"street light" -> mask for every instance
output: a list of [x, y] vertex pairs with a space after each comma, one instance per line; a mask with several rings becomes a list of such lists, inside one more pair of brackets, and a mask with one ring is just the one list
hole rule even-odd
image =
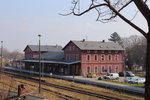
[[39, 39], [39, 93], [41, 93], [41, 42], [40, 44], [41, 40], [40, 42], [41, 35], [40, 34], [38, 35]]
[[[3, 41], [1, 41], [1, 63], [0, 74], [2, 74], [2, 70], [3, 62]], [[1, 76], [0, 78], [1, 80]]]

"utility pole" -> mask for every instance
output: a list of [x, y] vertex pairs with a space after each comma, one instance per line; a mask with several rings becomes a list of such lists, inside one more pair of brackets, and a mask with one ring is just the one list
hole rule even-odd
[[0, 72], [2, 75], [2, 71], [3, 61], [3, 41], [1, 41], [1, 65]]
[[41, 93], [41, 42], [40, 44], [41, 40], [40, 42], [41, 35], [40, 34], [38, 35], [39, 39], [39, 93]]

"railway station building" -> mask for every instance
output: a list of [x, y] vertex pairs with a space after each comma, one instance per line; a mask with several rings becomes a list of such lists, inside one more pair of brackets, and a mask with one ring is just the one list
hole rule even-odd
[[[103, 75], [109, 73], [118, 73], [123, 71], [123, 66], [124, 62], [123, 57], [124, 52], [124, 48], [117, 43], [112, 42], [98, 41], [87, 41], [83, 40], [81, 41], [69, 41], [64, 47], [57, 45], [41, 45], [41, 55], [40, 60], [41, 64], [41, 68], [44, 73], [52, 73], [58, 75], [85, 75], [89, 73], [94, 73], [98, 75]], [[25, 49], [24, 50], [25, 54], [25, 58], [18, 61], [20, 62], [24, 62], [25, 64], [25, 69], [35, 71], [39, 71], [39, 46], [37, 45], [27, 45]]]

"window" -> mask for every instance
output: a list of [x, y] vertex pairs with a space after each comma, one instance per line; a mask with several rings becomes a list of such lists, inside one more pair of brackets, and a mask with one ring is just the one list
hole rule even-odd
[[101, 73], [107, 72], [106, 71], [104, 66], [101, 66]]
[[97, 72], [98, 68], [96, 65], [94, 68], [94, 73], [97, 74], [98, 70]]
[[115, 73], [118, 73], [119, 72], [119, 68], [116, 64], [115, 69]]
[[87, 53], [90, 53], [90, 50], [87, 50]]
[[117, 55], [115, 55], [115, 61], [118, 61], [119, 60], [119, 56]]
[[90, 73], [90, 67], [88, 66], [86, 70], [87, 73]]
[[112, 55], [108, 55], [108, 61], [111, 61], [112, 59]]
[[105, 59], [105, 55], [103, 55], [105, 54], [101, 55], [101, 61], [104, 61]]
[[108, 71], [106, 72], [111, 73], [112, 71], [112, 67], [110, 66], [108, 66]]
[[96, 53], [94, 56], [94, 60], [97, 61], [98, 59], [98, 55]]
[[88, 55], [90, 54], [86, 55], [86, 60], [89, 61], [90, 59], [90, 55]]
[[72, 49], [71, 45], [69, 48], [70, 52]]
[[75, 46], [74, 45], [72, 49], [73, 49], [74, 52], [75, 50]]

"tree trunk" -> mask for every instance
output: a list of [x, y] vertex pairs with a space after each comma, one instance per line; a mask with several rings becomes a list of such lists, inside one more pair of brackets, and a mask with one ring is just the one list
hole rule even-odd
[[147, 46], [146, 59], [146, 76], [145, 89], [145, 100], [150, 100], [150, 31], [147, 36]]

